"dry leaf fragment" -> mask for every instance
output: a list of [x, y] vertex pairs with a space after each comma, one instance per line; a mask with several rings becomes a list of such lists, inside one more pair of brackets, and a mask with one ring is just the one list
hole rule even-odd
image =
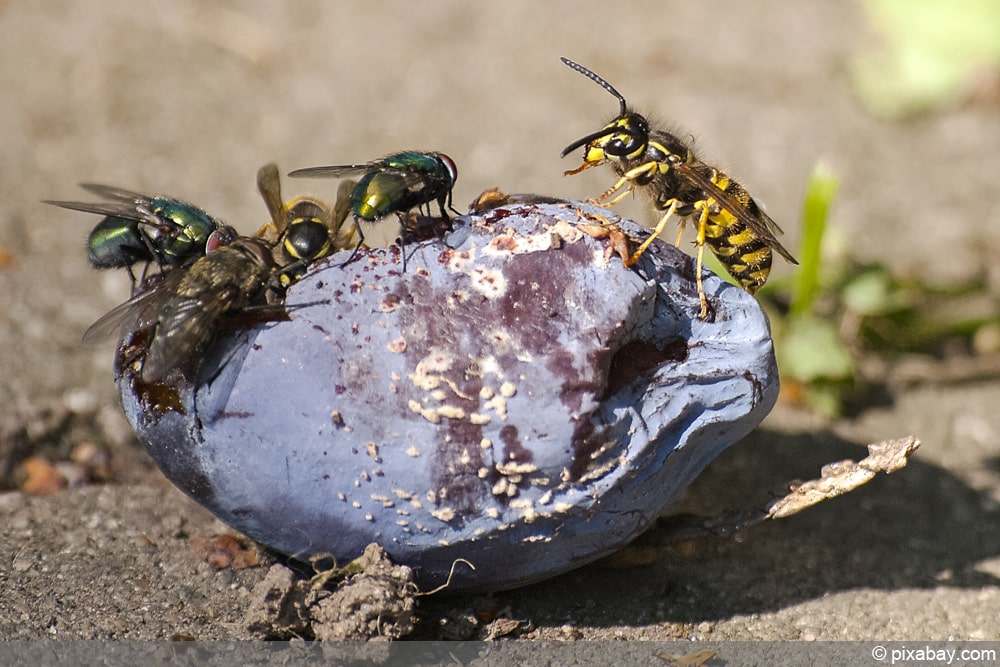
[[766, 521], [788, 517], [816, 504], [848, 493], [870, 481], [879, 472], [890, 474], [904, 467], [908, 462], [910, 456], [922, 443], [913, 435], [868, 445], [869, 455], [859, 462], [848, 460], [828, 464], [823, 467], [819, 479], [789, 484], [790, 492], [765, 506], [739, 510], [728, 510], [710, 517], [675, 516], [676, 525], [670, 529], [660, 544], [678, 544], [709, 535], [720, 537], [730, 536]]
[[578, 224], [577, 228], [584, 233], [596, 239], [600, 240], [607, 239], [609, 243], [608, 250], [617, 254], [621, 257], [623, 262], [628, 261], [630, 254], [627, 235], [617, 226], [610, 222], [606, 225], [602, 224], [588, 225]]
[[913, 435], [900, 439], [885, 441], [868, 445], [869, 455], [859, 462], [847, 460], [829, 464], [822, 468], [820, 478], [796, 485], [788, 495], [774, 502], [769, 506], [765, 519], [773, 519], [784, 518], [825, 500], [837, 497], [853, 490], [869, 481], [879, 472], [892, 473], [907, 465], [909, 457], [921, 444]]

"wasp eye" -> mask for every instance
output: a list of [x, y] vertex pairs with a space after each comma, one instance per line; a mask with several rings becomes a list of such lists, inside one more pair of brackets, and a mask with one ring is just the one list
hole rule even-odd
[[616, 157], [625, 157], [644, 150], [644, 143], [641, 138], [630, 134], [619, 134], [612, 138], [605, 149], [605, 152]]
[[624, 131], [623, 136], [628, 139], [624, 143], [624, 147], [628, 154], [640, 152], [645, 150], [647, 146], [649, 134], [649, 128], [648, 123], [642, 116], [633, 113], [628, 118], [624, 125]]
[[645, 151], [648, 140], [648, 129], [640, 117], [629, 117], [620, 123], [620, 127], [607, 141], [604, 149], [607, 154], [617, 157], [624, 157]]
[[631, 147], [634, 142], [628, 135], [616, 135], [610, 139], [604, 149], [607, 154], [617, 157], [625, 156], [634, 150]]

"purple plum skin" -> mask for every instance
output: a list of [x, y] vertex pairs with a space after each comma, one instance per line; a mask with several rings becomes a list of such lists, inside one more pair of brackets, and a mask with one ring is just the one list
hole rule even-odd
[[153, 459], [175, 485], [232, 527], [275, 550], [304, 561], [317, 554], [331, 554], [344, 564], [376, 541], [399, 563], [411, 566], [424, 590], [444, 584], [458, 558], [472, 563], [455, 565], [449, 591], [490, 591], [525, 585], [588, 563], [621, 548], [648, 528], [671, 502], [719, 453], [754, 429], [774, 406], [779, 384], [767, 319], [752, 296], [706, 271], [704, 284], [713, 312], [701, 321], [692, 257], [659, 240], [629, 269], [603, 239], [582, 230], [606, 218], [636, 239], [649, 233], [634, 223], [583, 203], [508, 205], [455, 220], [460, 246], [438, 238], [410, 245], [404, 273], [396, 246], [365, 251], [344, 267], [345, 252], [317, 264], [287, 292], [288, 321], [266, 323], [216, 340], [192, 381], [178, 371], [152, 389], [140, 381], [142, 338], [128, 331], [120, 345], [115, 374], [125, 412]]

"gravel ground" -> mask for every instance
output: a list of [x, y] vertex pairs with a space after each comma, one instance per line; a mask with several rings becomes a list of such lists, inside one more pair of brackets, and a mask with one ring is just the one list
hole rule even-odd
[[[884, 260], [900, 273], [944, 283], [979, 277], [1000, 293], [1000, 273], [988, 259], [1000, 252], [994, 179], [1000, 168], [1000, 114], [985, 104], [897, 124], [876, 120], [861, 109], [846, 80], [846, 61], [869, 37], [850, 3], [607, 3], [402, 3], [110, 2], [5, 3], [0, 13], [3, 212], [0, 222], [1, 473], [31, 450], [58, 459], [88, 441], [111, 446], [111, 461], [89, 467], [114, 482], [79, 486], [43, 498], [10, 491], [0, 497], [0, 638], [243, 639], [253, 636], [245, 620], [274, 557], [265, 553], [260, 567], [216, 570], [191, 548], [192, 538], [223, 534], [224, 527], [163, 481], [132, 440], [117, 407], [111, 375], [112, 346], [83, 347], [78, 340], [89, 324], [129, 295], [125, 273], [99, 274], [88, 268], [83, 248], [90, 218], [38, 204], [41, 199], [81, 199], [77, 181], [106, 183], [190, 199], [250, 234], [266, 219], [253, 182], [258, 166], [274, 160], [283, 168], [363, 161], [403, 148], [440, 149], [453, 156], [461, 169], [454, 200], [461, 206], [489, 186], [582, 199], [606, 188], [609, 173], [596, 170], [564, 180], [560, 149], [616, 112], [615, 100], [558, 63], [563, 54], [608, 77], [638, 109], [650, 109], [698, 137], [701, 151], [749, 185], [796, 246], [798, 203], [812, 165], [824, 158], [842, 178], [831, 234], [861, 259]], [[925, 443], [909, 467], [840, 499], [733, 539], [707, 538], [667, 547], [659, 528], [625, 554], [537, 585], [490, 596], [421, 598], [413, 637], [512, 636], [539, 639], [1000, 639], [1000, 464], [1000, 373], [983, 362], [967, 373], [960, 360], [921, 360], [920, 372], [905, 382], [889, 367], [883, 399], [848, 419], [826, 420], [780, 405], [759, 430], [716, 460], [676, 508], [703, 514], [760, 502], [789, 479], [814, 477], [825, 462], [864, 456], [863, 444], [913, 433]], [[294, 182], [330, 199], [336, 183]], [[626, 203], [622, 210], [644, 220], [642, 207]]]

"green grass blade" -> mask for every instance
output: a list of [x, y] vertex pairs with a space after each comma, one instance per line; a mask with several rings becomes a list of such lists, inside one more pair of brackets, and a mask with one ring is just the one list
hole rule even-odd
[[818, 163], [814, 168], [807, 184], [803, 207], [802, 235], [799, 255], [800, 267], [795, 276], [790, 312], [794, 316], [801, 316], [810, 311], [820, 287], [820, 270], [822, 243], [825, 232], [830, 207], [839, 187], [839, 180], [832, 170], [823, 163]]

